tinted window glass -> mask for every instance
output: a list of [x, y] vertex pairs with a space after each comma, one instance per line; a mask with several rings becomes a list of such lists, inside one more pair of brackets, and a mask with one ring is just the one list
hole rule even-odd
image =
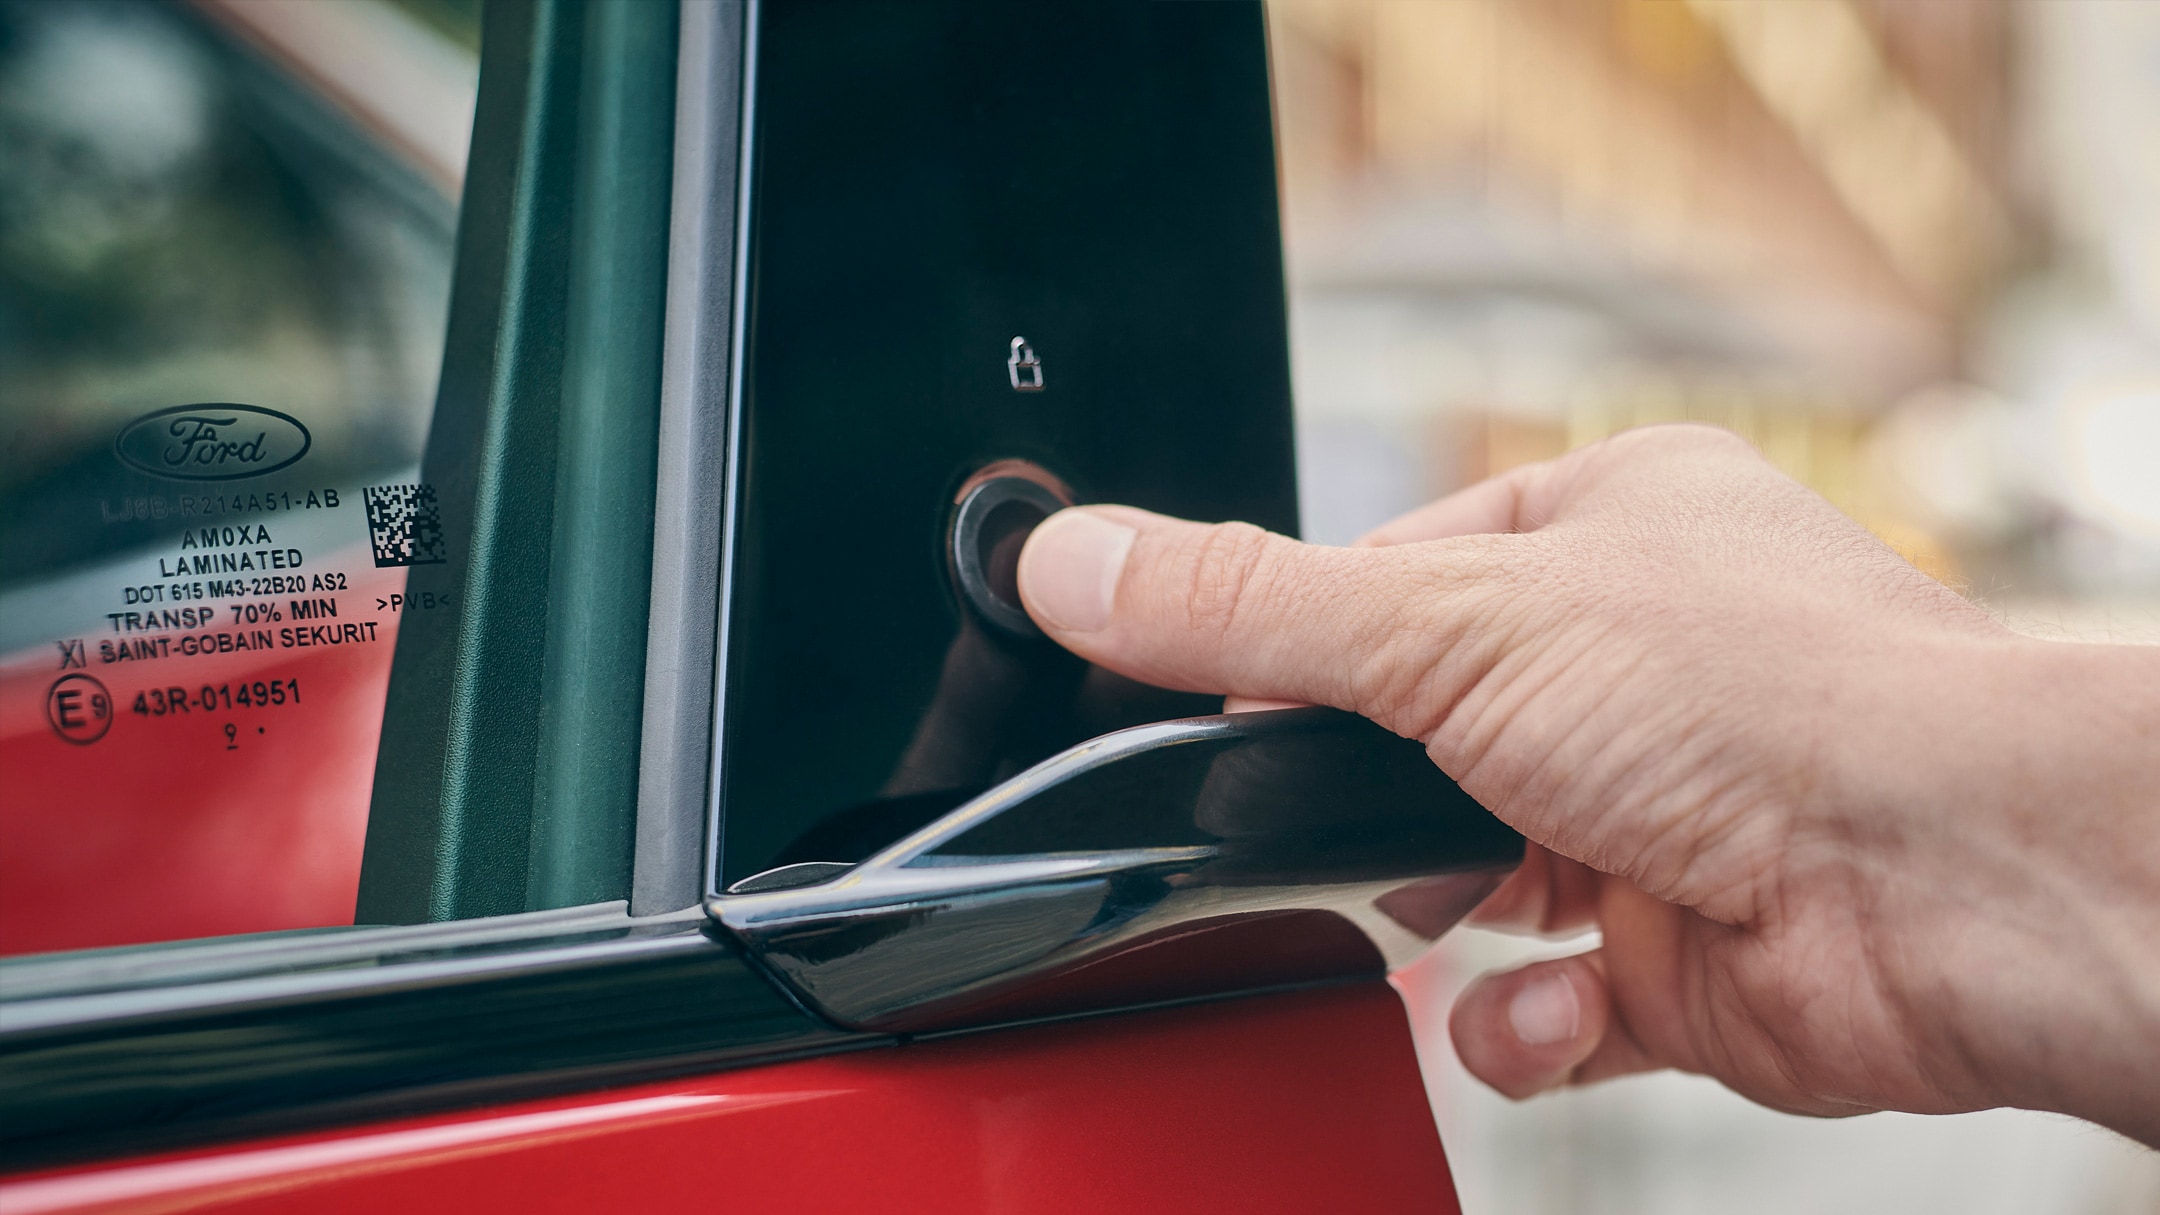
[[0, 4], [0, 489], [0, 880], [0, 953], [352, 923], [384, 695], [400, 620], [413, 607], [403, 594], [410, 569], [445, 560], [441, 526], [419, 472], [442, 355], [458, 188], [477, 72], [465, 6], [311, 5], [169, 7], [144, 3]]

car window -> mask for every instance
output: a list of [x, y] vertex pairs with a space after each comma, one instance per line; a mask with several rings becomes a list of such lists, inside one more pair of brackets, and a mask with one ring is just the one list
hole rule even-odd
[[461, 179], [477, 81], [477, 8], [449, 2], [176, 6], [121, 0], [107, 4], [0, 4], [0, 511], [0, 954], [353, 924], [383, 710], [401, 623], [416, 611], [455, 611], [454, 595], [407, 595], [412, 570], [456, 562], [422, 467], [444, 350]]

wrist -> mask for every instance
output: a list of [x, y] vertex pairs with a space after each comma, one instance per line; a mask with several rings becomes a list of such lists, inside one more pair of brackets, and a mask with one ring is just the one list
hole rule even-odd
[[1919, 1034], [1940, 1030], [1948, 1067], [1968, 1066], [1991, 1101], [2072, 1113], [2160, 1146], [2160, 1115], [2149, 1095], [2160, 1091], [2160, 649], [1995, 638], [1960, 647], [1931, 682], [1931, 709], [1917, 717], [1935, 736], [1901, 785], [1921, 827], [1903, 856], [1908, 872], [1883, 876], [1906, 885], [1909, 909], [1931, 922], [1918, 936], [1926, 957]]
[[2045, 781], [2025, 810], [2025, 821], [2053, 864], [2053, 886], [2068, 912], [2058, 939], [2067, 953], [2086, 962], [2079, 977], [2086, 986], [2053, 993], [2068, 1008], [2062, 1034], [2092, 1034], [2091, 1044], [2060, 1052], [2074, 1068], [2067, 1077], [2039, 1086], [2052, 1105], [2160, 1145], [2160, 1011], [2160, 648], [2026, 641], [2019, 643], [2031, 668], [2029, 714], [2050, 755], [2035, 762]]

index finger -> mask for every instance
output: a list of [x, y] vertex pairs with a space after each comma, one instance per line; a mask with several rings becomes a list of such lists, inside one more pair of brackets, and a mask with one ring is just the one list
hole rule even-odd
[[1353, 542], [1353, 547], [1382, 547], [1478, 534], [1532, 531], [1549, 520], [1556, 461], [1543, 461], [1516, 467], [1417, 508], [1378, 526]]

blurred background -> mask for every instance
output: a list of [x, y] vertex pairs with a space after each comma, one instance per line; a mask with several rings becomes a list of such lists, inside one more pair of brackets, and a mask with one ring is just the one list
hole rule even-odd
[[[2025, 631], [2055, 637], [2160, 642], [2160, 4], [2144, 0], [1273, 0], [1271, 11], [1307, 536], [1339, 544], [1391, 515], [1492, 473], [1643, 423], [1690, 418], [1733, 428], [1931, 573]], [[1464, 931], [1403, 977], [1466, 1212], [2160, 1212], [2160, 1156], [2071, 1121], [2013, 1111], [1953, 1118], [1883, 1116], [1829, 1123], [1768, 1113], [1699, 1080], [1657, 1076], [1511, 1105], [1462, 1074], [1445, 1040], [1448, 999], [1474, 973], [1595, 943], [1534, 943]]]
[[2160, 133], [2160, 3], [2084, 0], [1279, 0], [1271, 8], [1309, 534], [1342, 542], [1382, 517], [1491, 473], [1642, 423], [1687, 418], [1734, 428], [1935, 575], [2028, 627], [2160, 639]]

